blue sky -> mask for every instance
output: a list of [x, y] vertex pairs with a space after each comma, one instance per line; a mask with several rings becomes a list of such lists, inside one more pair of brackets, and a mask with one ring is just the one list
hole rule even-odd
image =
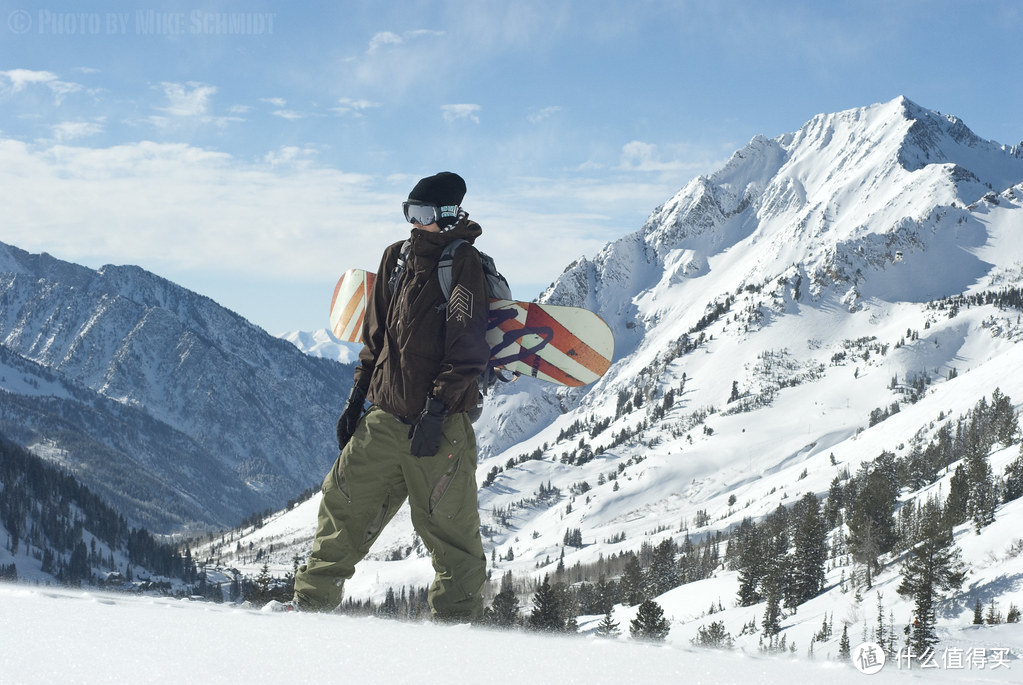
[[399, 205], [418, 178], [446, 169], [465, 176], [469, 190], [463, 205], [485, 230], [477, 246], [495, 256], [518, 298], [531, 299], [572, 261], [641, 226], [647, 215], [697, 175], [714, 171], [753, 136], [792, 132], [816, 114], [860, 107], [905, 95], [924, 107], [956, 115], [979, 135], [1008, 145], [1023, 141], [1022, 49], [1023, 3], [1016, 0], [658, 1], [542, 0], [234, 2], [230, 0], [169, 2], [3, 0], [0, 14], [0, 241], [96, 267], [108, 263], [135, 263], [213, 298], [275, 334], [325, 327], [330, 293], [339, 274], [353, 265], [374, 269], [384, 246], [405, 236]]

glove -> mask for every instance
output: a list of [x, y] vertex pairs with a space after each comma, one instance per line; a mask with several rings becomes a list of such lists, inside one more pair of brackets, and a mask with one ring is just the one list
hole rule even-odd
[[411, 441], [410, 453], [417, 457], [430, 457], [436, 455], [439, 449], [443, 432], [443, 425], [447, 412], [447, 406], [441, 401], [431, 396], [429, 396], [425, 407], [409, 431], [409, 437]]
[[353, 435], [363, 412], [363, 408], [366, 396], [366, 389], [354, 385], [345, 407], [337, 422], [336, 433], [339, 450], [343, 450]]

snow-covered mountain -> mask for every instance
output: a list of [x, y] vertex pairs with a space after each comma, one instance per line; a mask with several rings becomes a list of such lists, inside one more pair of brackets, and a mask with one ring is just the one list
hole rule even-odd
[[206, 298], [133, 266], [109, 266], [94, 270], [0, 243], [0, 432], [47, 458], [61, 463], [132, 521], [163, 533], [185, 528], [234, 525], [254, 512], [278, 508], [317, 484], [335, 454], [332, 426], [344, 389], [351, 385], [351, 369], [334, 361], [310, 357]]
[[[572, 391], [521, 379], [491, 395], [477, 428], [481, 447], [479, 470], [485, 541], [495, 579], [507, 571], [532, 582], [558, 567], [596, 566], [622, 553], [670, 540], [707, 540], [795, 503], [805, 492], [824, 498], [834, 480], [844, 481], [885, 451], [902, 460], [999, 388], [1017, 411], [1023, 403], [1023, 334], [1019, 295], [1023, 282], [1023, 151], [978, 138], [963, 122], [902, 99], [813, 118], [798, 131], [773, 138], [756, 137], [715, 174], [694, 179], [654, 212], [640, 229], [605, 246], [595, 257], [575, 260], [539, 298], [544, 302], [582, 306], [598, 311], [616, 331], [616, 362], [601, 382]], [[977, 599], [1023, 604], [1018, 537], [1005, 518], [1019, 514], [1018, 502], [999, 505], [1000, 536], [959, 527], [956, 536], [974, 570], [961, 594], [941, 610], [941, 621], [962, 625]], [[381, 599], [388, 586], [426, 585], [432, 572], [404, 514], [384, 534], [364, 566], [347, 585], [349, 596]], [[227, 544], [207, 547], [226, 563], [254, 566], [252, 550], [265, 550], [282, 572], [307, 551], [315, 517], [315, 498], [253, 530], [235, 531]], [[691, 637], [715, 599], [733, 636], [763, 607], [735, 607], [737, 575], [722, 569], [711, 579], [679, 588], [674, 630]], [[854, 625], [872, 610], [853, 605], [842, 580], [860, 572], [846, 554], [829, 561], [827, 590], [813, 610], [785, 624], [804, 649], [828, 612], [850, 613]], [[877, 581], [889, 609], [904, 623], [912, 607], [897, 596], [899, 559], [889, 557]], [[949, 491], [953, 463], [922, 490], [901, 492], [901, 506]], [[988, 455], [996, 477], [1020, 453], [1019, 433]], [[574, 529], [582, 532], [582, 546], [565, 543]]]
[[344, 364], [356, 362], [360, 346], [339, 341], [326, 329], [322, 329], [315, 331], [292, 331], [280, 337], [291, 343], [304, 352], [312, 356], [335, 360]]

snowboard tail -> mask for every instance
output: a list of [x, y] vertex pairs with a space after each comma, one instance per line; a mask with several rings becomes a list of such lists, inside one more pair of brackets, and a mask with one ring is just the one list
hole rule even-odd
[[335, 287], [330, 310], [330, 331], [338, 340], [355, 343], [361, 342], [361, 334], [370, 292], [375, 281], [375, 274], [359, 269], [350, 269], [342, 275]]
[[503, 300], [491, 300], [487, 339], [491, 347], [491, 364], [520, 374], [571, 387], [586, 385], [599, 379], [610, 368], [614, 340], [609, 327], [594, 313], [580, 308]]

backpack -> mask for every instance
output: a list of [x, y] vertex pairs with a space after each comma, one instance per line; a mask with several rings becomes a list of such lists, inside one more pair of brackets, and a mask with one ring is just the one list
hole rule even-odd
[[[493, 299], [512, 300], [510, 287], [505, 277], [497, 270], [495, 261], [488, 254], [478, 251], [481, 259], [485, 277], [488, 297]], [[461, 245], [469, 243], [465, 240], [458, 238], [446, 245], [438, 260], [437, 273], [444, 298], [444, 303], [438, 308], [443, 312], [450, 298], [451, 290], [452, 270], [454, 254]], [[399, 283], [404, 271], [411, 244], [407, 239], [400, 250], [397, 263], [389, 279], [389, 289], [393, 292]]]
[[[445, 301], [437, 308], [441, 311], [446, 309], [451, 293], [452, 270], [455, 251], [464, 244], [469, 244], [466, 240], [458, 238], [452, 241], [445, 246], [438, 260], [437, 275]], [[497, 270], [495, 261], [487, 254], [477, 250], [481, 258], [485, 278], [488, 298], [507, 300], [512, 300], [510, 287], [505, 277]], [[480, 395], [479, 401], [475, 412], [470, 413], [470, 418], [474, 422], [478, 419], [482, 409], [483, 398], [491, 387], [498, 381], [507, 382], [513, 379], [507, 378], [489, 364], [477, 379]], [[406, 240], [399, 253], [397, 263], [388, 280], [388, 285], [391, 292], [396, 289], [404, 272], [411, 245], [410, 240]]]

